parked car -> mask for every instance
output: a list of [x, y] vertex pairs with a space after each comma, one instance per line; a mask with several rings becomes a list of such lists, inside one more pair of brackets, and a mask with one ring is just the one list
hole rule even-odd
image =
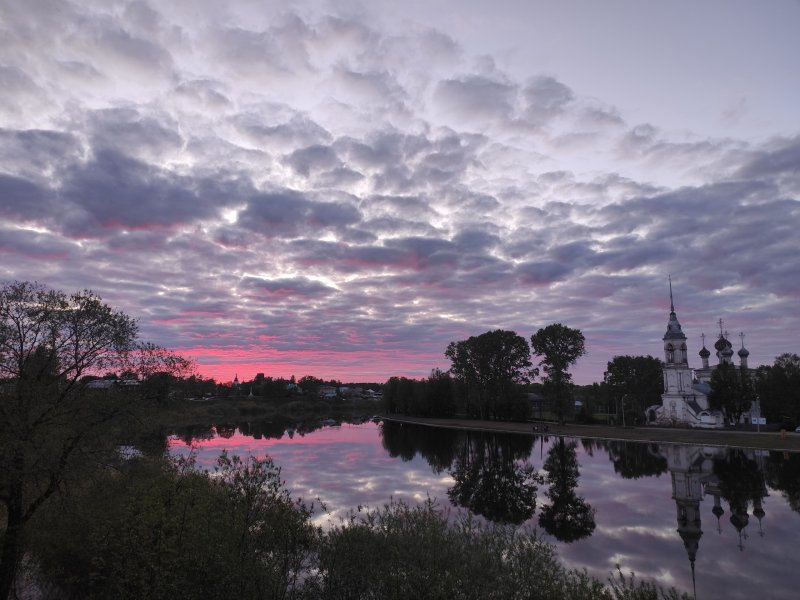
[[798, 433], [800, 433], [800, 427], [799, 425], [796, 429], [795, 427], [795, 432]]

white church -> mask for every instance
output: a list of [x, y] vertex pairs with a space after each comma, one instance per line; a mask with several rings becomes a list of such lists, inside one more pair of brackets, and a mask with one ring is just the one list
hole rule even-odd
[[[721, 411], [710, 408], [708, 401], [712, 373], [716, 366], [709, 366], [710, 351], [706, 349], [704, 342], [699, 354], [702, 361], [702, 367], [694, 370], [689, 366], [686, 338], [675, 313], [671, 282], [670, 283], [670, 313], [666, 332], [663, 338], [664, 358], [663, 374], [664, 392], [661, 397], [661, 404], [648, 407], [647, 412], [647, 422], [664, 425], [676, 425], [705, 428], [720, 428], [725, 426], [725, 416]], [[720, 364], [726, 363], [735, 368], [747, 370], [752, 375], [753, 371], [747, 367], [748, 352], [744, 347], [744, 334], [741, 334], [742, 346], [738, 353], [740, 364], [735, 366], [732, 359], [734, 352], [720, 321], [720, 336], [714, 346]], [[749, 412], [741, 417], [749, 423], [752, 415], [759, 415], [758, 403], [754, 402]]]

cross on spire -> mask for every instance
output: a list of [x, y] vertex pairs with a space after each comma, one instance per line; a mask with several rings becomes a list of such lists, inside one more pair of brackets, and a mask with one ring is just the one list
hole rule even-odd
[[705, 337], [706, 337], [704, 333], [701, 333], [702, 345], [704, 348], [705, 346]]
[[742, 332], [740, 332], [739, 336], [741, 339], [741, 343], [743, 349], [744, 347], [744, 342], [745, 334]]
[[722, 318], [721, 317], [718, 321], [718, 322], [720, 329], [720, 337], [723, 337], [723, 324], [724, 322]]

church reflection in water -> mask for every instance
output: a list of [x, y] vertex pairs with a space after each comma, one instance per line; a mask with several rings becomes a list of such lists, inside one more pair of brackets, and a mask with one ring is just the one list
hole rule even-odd
[[763, 521], [765, 514], [763, 499], [768, 496], [764, 473], [764, 460], [768, 453], [752, 450], [715, 448], [675, 445], [661, 445], [657, 451], [667, 460], [667, 468], [671, 476], [672, 494], [677, 510], [677, 531], [683, 541], [691, 565], [693, 581], [695, 577], [695, 563], [701, 538], [703, 534], [700, 504], [709, 496], [713, 498], [712, 514], [717, 518], [716, 531], [722, 532], [722, 518], [725, 513], [722, 503], [723, 496], [728, 502], [730, 515], [729, 522], [737, 530], [739, 550], [743, 550], [749, 534], [750, 516], [748, 509], [752, 506], [752, 514], [758, 521], [758, 534], [764, 536]]

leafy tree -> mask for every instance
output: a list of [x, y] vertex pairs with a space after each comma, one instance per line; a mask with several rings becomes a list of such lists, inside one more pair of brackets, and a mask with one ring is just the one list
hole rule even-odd
[[571, 375], [567, 369], [586, 353], [585, 346], [585, 339], [581, 331], [556, 323], [548, 326], [537, 331], [531, 338], [531, 347], [534, 353], [541, 357], [540, 365], [545, 373], [543, 392], [551, 398], [555, 407], [560, 423], [564, 423], [568, 403], [571, 397]]
[[520, 397], [518, 385], [528, 383], [531, 372], [530, 349], [525, 339], [512, 331], [495, 330], [460, 341], [450, 343], [444, 353], [452, 362], [450, 371], [454, 377], [464, 383], [468, 397], [468, 413], [481, 418], [511, 417], [525, 406]]
[[622, 411], [629, 410], [631, 415], [625, 414], [625, 422], [633, 423], [642, 416], [646, 408], [651, 405], [660, 403], [660, 397], [663, 390], [662, 364], [660, 360], [651, 356], [626, 356], [616, 356], [608, 363], [604, 378], [615, 407]]
[[773, 365], [759, 367], [756, 372], [755, 386], [761, 405], [762, 414], [771, 422], [785, 423], [791, 425], [800, 424], [800, 358], [797, 354], [785, 353], [776, 358]]
[[130, 371], [142, 381], [173, 367], [171, 356], [151, 346], [138, 344], [136, 320], [103, 303], [100, 297], [89, 291], [78, 292], [70, 295], [30, 282], [14, 282], [0, 287], [0, 375], [5, 381], [0, 390], [0, 499], [5, 508], [5, 526], [0, 553], [0, 599], [9, 597], [24, 551], [24, 532], [30, 520], [48, 499], [58, 492], [66, 490], [77, 472], [103, 449], [114, 449], [121, 421], [137, 403], [140, 394], [131, 390], [87, 390], [82, 383], [83, 376], [111, 371]]
[[737, 425], [742, 414], [750, 409], [754, 396], [754, 390], [747, 371], [735, 368], [733, 365], [723, 362], [714, 369], [711, 378], [711, 391], [708, 396], [710, 407], [723, 410]]
[[544, 468], [547, 472], [548, 490], [546, 494], [550, 502], [544, 505], [540, 514], [539, 523], [546, 531], [561, 541], [570, 543], [591, 535], [595, 528], [594, 509], [575, 493], [579, 476], [575, 442], [566, 443], [562, 436], [550, 447]]
[[425, 392], [423, 404], [425, 416], [444, 417], [452, 416], [455, 412], [455, 402], [453, 381], [449, 373], [444, 372], [437, 368], [432, 370], [430, 376], [425, 383]]

